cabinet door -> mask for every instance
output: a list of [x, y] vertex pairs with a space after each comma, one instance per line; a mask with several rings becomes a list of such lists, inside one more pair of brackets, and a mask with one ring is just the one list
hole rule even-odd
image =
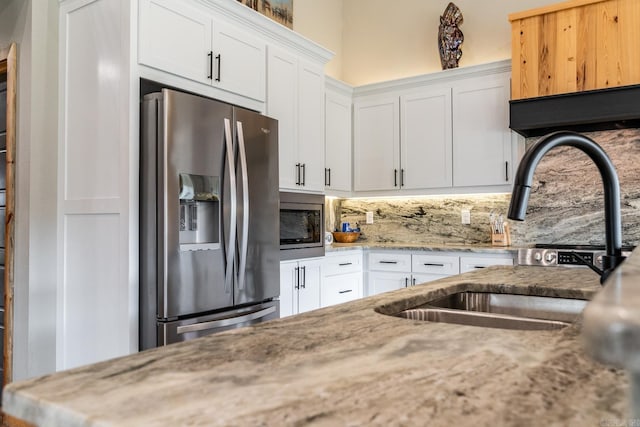
[[347, 97], [331, 92], [326, 92], [325, 101], [325, 166], [327, 169], [325, 187], [328, 190], [351, 191], [352, 152], [351, 135], [351, 99]]
[[139, 54], [139, 62], [143, 64], [199, 82], [210, 84], [210, 61], [208, 56], [211, 51], [212, 25], [211, 17], [180, 2], [169, 0], [140, 0]]
[[297, 291], [296, 287], [298, 282], [298, 263], [294, 261], [295, 262], [281, 262], [280, 267], [280, 317], [286, 317], [297, 313]]
[[401, 150], [402, 188], [410, 189], [450, 187], [452, 183], [452, 149], [451, 88], [436, 88], [409, 95], [404, 95], [400, 98], [401, 136]]
[[265, 43], [247, 32], [239, 30], [237, 26], [231, 26], [218, 20], [213, 22], [213, 84], [222, 89], [261, 101], [265, 100]]
[[368, 294], [369, 296], [378, 294], [411, 286], [411, 273], [378, 272], [368, 272]]
[[399, 188], [399, 146], [399, 97], [390, 98], [365, 101], [360, 101], [354, 104], [354, 191], [390, 190]]
[[446, 277], [450, 275], [432, 274], [423, 274], [425, 273], [415, 274], [415, 272], [412, 276], [412, 286], [414, 286], [440, 279]]
[[453, 89], [453, 186], [474, 186], [505, 185], [511, 183], [511, 137], [509, 127], [509, 106], [510, 84], [509, 73], [466, 79], [456, 84]]
[[350, 273], [337, 275], [324, 278], [321, 291], [321, 306], [325, 307], [350, 301], [361, 298], [362, 296], [362, 273], [357, 272], [355, 273]]
[[476, 256], [471, 257], [465, 256], [460, 257], [460, 272], [463, 273], [480, 269], [485, 268], [490, 266], [499, 265], [512, 266], [514, 262], [514, 257], [507, 255], [503, 256], [494, 256], [490, 257]]
[[269, 46], [268, 51], [267, 74], [267, 114], [278, 120], [280, 189], [299, 189], [298, 180], [298, 172], [296, 165], [298, 156], [297, 147], [297, 113], [298, 109], [297, 100], [297, 83], [298, 61], [296, 57], [282, 50]]
[[320, 308], [321, 267], [321, 260], [309, 261], [299, 262], [300, 273], [300, 285], [298, 291], [298, 313], [302, 313], [308, 311]]
[[302, 170], [302, 184], [301, 189], [320, 192], [324, 190], [324, 72], [322, 67], [303, 61], [299, 61], [298, 84], [298, 155]]

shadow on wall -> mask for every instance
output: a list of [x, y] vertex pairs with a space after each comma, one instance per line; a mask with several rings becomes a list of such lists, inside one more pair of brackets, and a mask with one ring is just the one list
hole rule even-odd
[[[490, 244], [489, 215], [492, 211], [506, 215], [510, 199], [510, 194], [492, 195], [415, 197], [400, 199], [327, 199], [327, 230], [334, 230], [343, 221], [359, 224], [363, 232], [362, 241], [437, 244]], [[510, 222], [513, 245], [520, 246], [535, 243], [604, 244], [603, 189], [599, 171], [584, 153], [568, 147], [555, 148], [543, 158], [536, 170], [525, 222]], [[620, 179], [622, 207], [623, 245], [637, 246], [640, 241], [640, 128], [622, 130], [584, 133], [601, 145], [612, 159]], [[461, 225], [461, 209], [471, 209], [471, 225]], [[365, 224], [365, 214], [368, 210], [374, 213], [374, 224]], [[529, 138], [526, 146], [533, 144], [538, 138]]]

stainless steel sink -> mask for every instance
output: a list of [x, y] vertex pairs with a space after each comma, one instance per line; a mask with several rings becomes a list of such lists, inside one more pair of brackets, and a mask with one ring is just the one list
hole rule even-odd
[[462, 292], [432, 301], [422, 306], [400, 312], [396, 316], [414, 320], [418, 320], [507, 329], [530, 330], [549, 330], [560, 329], [567, 326], [573, 322], [585, 307], [588, 301], [576, 299], [507, 294], [472, 292]]

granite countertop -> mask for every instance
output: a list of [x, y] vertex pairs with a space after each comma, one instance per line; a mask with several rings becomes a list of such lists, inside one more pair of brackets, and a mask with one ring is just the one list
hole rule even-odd
[[257, 325], [17, 383], [4, 388], [3, 411], [40, 426], [147, 426], [208, 425], [258, 426], [309, 425], [325, 426], [348, 425], [514, 426], [533, 425], [595, 425], [624, 418], [627, 411], [626, 389], [628, 384], [623, 372], [602, 367], [587, 357], [579, 341], [581, 322], [557, 331], [517, 331], [415, 321], [384, 315], [424, 303], [434, 297], [467, 289], [590, 299], [600, 288], [597, 276], [587, 269], [524, 267], [493, 267]]
[[383, 250], [387, 249], [392, 250], [426, 251], [443, 252], [450, 252], [488, 253], [505, 254], [516, 254], [519, 248], [514, 246], [504, 247], [493, 246], [490, 244], [460, 244], [456, 245], [452, 244], [434, 242], [429, 244], [421, 243], [378, 242], [357, 241], [353, 243], [335, 243], [325, 246], [325, 251], [330, 252], [361, 248], [364, 249]]

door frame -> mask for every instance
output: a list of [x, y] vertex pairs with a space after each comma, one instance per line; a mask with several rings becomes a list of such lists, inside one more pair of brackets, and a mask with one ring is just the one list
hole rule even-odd
[[16, 139], [17, 61], [17, 45], [13, 43], [5, 48], [0, 48], [0, 74], [7, 74], [7, 100], [6, 119], [7, 123], [6, 140], [6, 190], [5, 241], [4, 304], [5, 308], [4, 317], [4, 350], [3, 354], [4, 370], [2, 381], [2, 385], [12, 382], [13, 378], [13, 349], [14, 265], [15, 205], [15, 161]]

